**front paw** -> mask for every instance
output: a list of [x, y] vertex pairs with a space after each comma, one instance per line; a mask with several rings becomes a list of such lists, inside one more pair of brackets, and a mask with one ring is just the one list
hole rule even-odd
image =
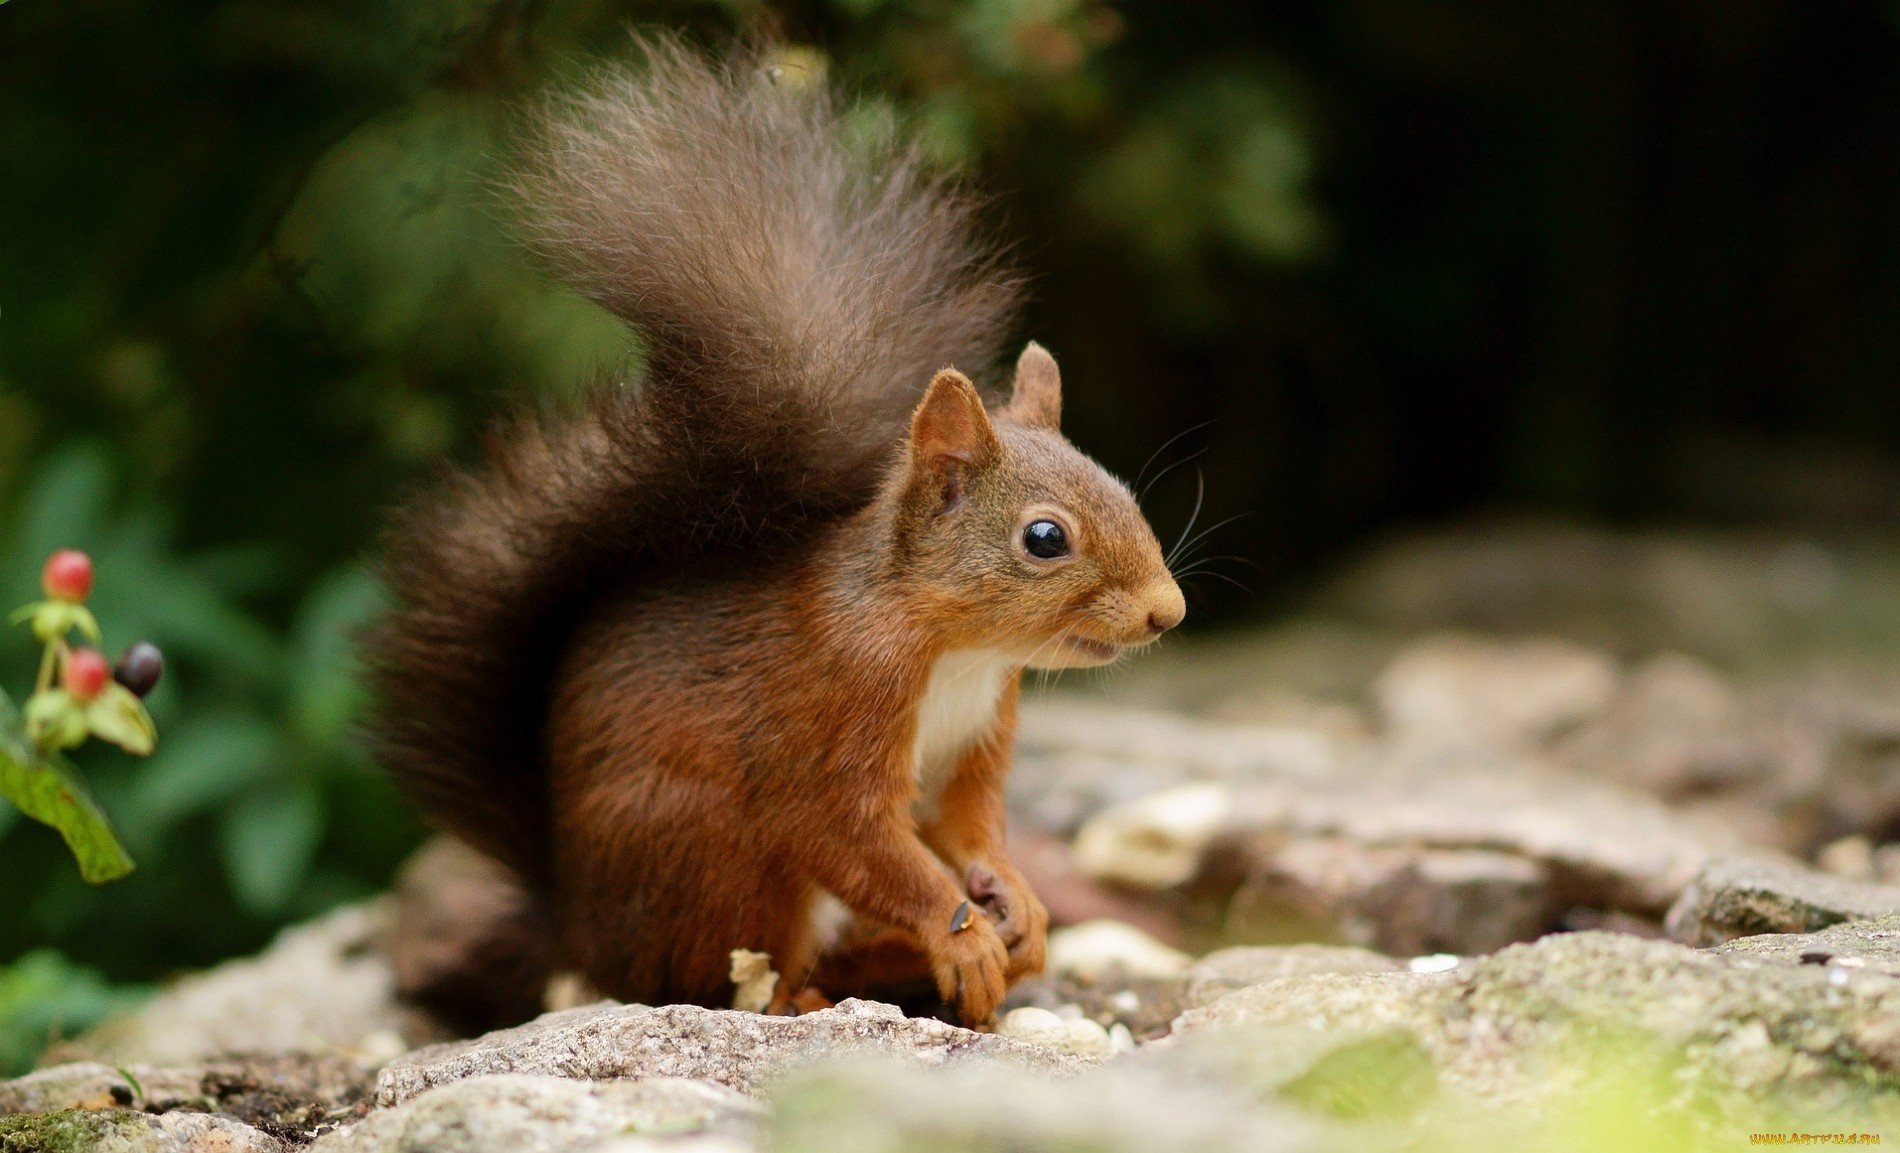
[[961, 905], [928, 940], [926, 946], [934, 979], [943, 999], [954, 1006], [964, 1025], [975, 1027], [989, 1023], [1007, 990], [1009, 954], [994, 925], [986, 918]]
[[967, 872], [966, 887], [971, 896], [995, 918], [997, 932], [1008, 949], [1009, 963], [1006, 971], [1009, 981], [1042, 971], [1046, 963], [1048, 911], [1018, 872], [1008, 869], [998, 872], [979, 863], [971, 865]]

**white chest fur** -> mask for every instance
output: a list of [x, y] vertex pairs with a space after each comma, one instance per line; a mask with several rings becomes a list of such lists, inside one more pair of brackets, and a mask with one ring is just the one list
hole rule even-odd
[[960, 756], [995, 730], [1000, 699], [1020, 663], [990, 650], [970, 650], [947, 653], [938, 659], [932, 669], [918, 710], [914, 755], [919, 794], [914, 811], [921, 821], [934, 817], [944, 788], [948, 785]]

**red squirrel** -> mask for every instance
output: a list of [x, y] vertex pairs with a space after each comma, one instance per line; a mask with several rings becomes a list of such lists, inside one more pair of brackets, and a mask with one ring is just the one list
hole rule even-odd
[[1006, 400], [988, 405], [970, 377], [990, 371], [1019, 304], [1020, 282], [976, 232], [974, 198], [926, 169], [917, 147], [752, 53], [716, 60], [665, 39], [646, 41], [644, 69], [611, 70], [545, 109], [516, 183], [536, 246], [568, 280], [637, 330], [646, 367], [637, 381], [602, 383], [570, 411], [505, 424], [481, 462], [399, 512], [386, 547], [385, 575], [398, 603], [368, 647], [379, 703], [370, 734], [393, 777], [442, 826], [513, 871], [532, 900], [553, 962], [621, 1000], [730, 1005], [729, 954], [737, 947], [769, 953], [780, 978], [771, 1010], [792, 1013], [908, 979], [927, 979], [966, 1023], [986, 1022], [1014, 979], [1044, 967], [1047, 913], [1004, 850], [1004, 794], [1022, 670], [1104, 665], [1180, 623], [1185, 602], [1129, 490], [1062, 437], [1058, 364], [1034, 343], [1016, 361]]

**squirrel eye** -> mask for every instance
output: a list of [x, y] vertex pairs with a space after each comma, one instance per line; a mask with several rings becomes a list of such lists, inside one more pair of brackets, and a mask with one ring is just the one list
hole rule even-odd
[[1063, 527], [1052, 520], [1042, 519], [1030, 523], [1023, 531], [1023, 547], [1030, 556], [1040, 559], [1054, 559], [1067, 555], [1071, 549]]

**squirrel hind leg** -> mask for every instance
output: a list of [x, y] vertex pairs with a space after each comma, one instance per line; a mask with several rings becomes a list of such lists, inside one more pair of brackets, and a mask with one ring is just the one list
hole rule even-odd
[[774, 996], [765, 1011], [768, 1015], [797, 1016], [833, 1007], [834, 1002], [816, 987], [807, 984], [798, 988], [790, 978], [780, 977]]
[[819, 957], [810, 982], [837, 997], [862, 997], [899, 1005], [910, 1015], [931, 1015], [940, 1002], [928, 956], [911, 935], [895, 928], [859, 926]]

